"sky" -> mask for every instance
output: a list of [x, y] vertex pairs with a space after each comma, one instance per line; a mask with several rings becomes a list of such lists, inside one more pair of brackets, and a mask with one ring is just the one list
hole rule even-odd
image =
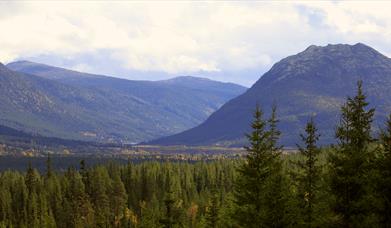
[[284, 57], [298, 53], [311, 45], [322, 45], [341, 43], [354, 44], [360, 42], [368, 45], [391, 57], [391, 3], [386, 1], [307, 1], [215, 2], [190, 2], [168, 1], [131, 2], [119, 1], [112, 2], [74, 1], [63, 2], [59, 1], [27, 1], [25, 2], [0, 2], [0, 62], [5, 63], [20, 60], [28, 60], [72, 69], [85, 72], [108, 75], [135, 80], [157, 80], [186, 75], [202, 77], [250, 86], [277, 62]]

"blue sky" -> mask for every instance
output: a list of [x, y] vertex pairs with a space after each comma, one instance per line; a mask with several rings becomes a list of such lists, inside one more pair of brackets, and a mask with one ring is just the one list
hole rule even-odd
[[216, 80], [233, 82], [248, 86], [252, 84], [278, 60], [301, 51], [310, 45], [325, 45], [331, 43], [346, 43], [353, 44], [361, 42], [373, 47], [387, 56], [391, 56], [391, 3], [371, 1], [341, 1], [239, 2], [111, 2], [74, 1], [35, 2], [0, 2], [0, 25], [2, 32], [0, 39], [0, 61], [6, 63], [18, 60], [29, 60], [87, 72], [140, 80], [157, 80], [182, 75], [191, 75], [210, 78]]

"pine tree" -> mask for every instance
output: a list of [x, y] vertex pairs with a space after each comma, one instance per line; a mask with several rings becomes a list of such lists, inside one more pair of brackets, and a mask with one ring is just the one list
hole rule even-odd
[[373, 154], [369, 147], [370, 144], [373, 140], [371, 136], [371, 126], [375, 109], [366, 110], [368, 105], [366, 101], [366, 97], [363, 93], [361, 80], [359, 80], [357, 93], [355, 97], [351, 98], [349, 97], [346, 103], [341, 109], [341, 117], [340, 124], [337, 128], [336, 133], [336, 137], [338, 140], [338, 146], [334, 148], [334, 153], [330, 155], [329, 160], [331, 165], [329, 170], [331, 181], [330, 185], [331, 191], [335, 198], [334, 212], [340, 217], [341, 226], [348, 227], [361, 225], [365, 222], [369, 212], [367, 209], [369, 188], [368, 184], [370, 169], [370, 164]]
[[321, 176], [321, 168], [318, 164], [318, 157], [320, 153], [320, 149], [316, 146], [320, 136], [317, 132], [317, 129], [312, 118], [307, 124], [305, 128], [305, 134], [301, 134], [300, 136], [304, 145], [305, 146], [298, 146], [300, 154], [303, 156], [304, 160], [300, 160], [297, 164], [298, 171], [297, 176], [298, 185], [298, 189], [297, 196], [298, 194], [299, 205], [301, 209], [300, 218], [303, 222], [302, 226], [309, 227], [316, 227], [316, 225], [320, 215], [318, 214], [317, 207], [319, 196]]

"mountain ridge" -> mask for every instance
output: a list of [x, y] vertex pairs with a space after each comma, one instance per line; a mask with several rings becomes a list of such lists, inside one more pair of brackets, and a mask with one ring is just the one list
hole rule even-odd
[[[7, 110], [0, 111], [0, 124], [20, 130], [31, 132], [36, 132], [43, 136], [52, 136], [69, 139], [95, 140], [105, 142], [110, 142], [114, 140], [131, 143], [166, 135], [177, 132], [195, 125], [200, 122], [226, 101], [244, 91], [245, 87], [237, 86], [235, 91], [221, 83], [223, 92], [216, 90], [210, 90], [189, 89], [188, 87], [167, 85], [158, 82], [140, 81], [133, 81], [111, 77], [102, 76], [90, 77], [91, 75], [42, 64], [34, 65], [29, 61], [26, 68], [18, 67], [19, 72], [10, 70], [3, 65], [0, 70], [0, 79], [9, 79], [0, 89], [0, 93], [6, 95], [0, 101]], [[41, 105], [36, 102], [25, 103], [21, 101], [33, 98], [40, 94]], [[7, 65], [11, 68], [16, 69], [17, 63]], [[21, 96], [23, 90], [30, 96]], [[20, 92], [13, 94], [9, 92], [15, 91]], [[37, 107], [43, 108], [40, 113]], [[15, 102], [11, 106], [8, 101]], [[26, 67], [26, 62], [22, 62]], [[53, 72], [58, 72], [55, 76]]]
[[356, 82], [362, 79], [364, 83], [364, 89], [371, 104], [377, 108], [376, 125], [380, 123], [391, 110], [391, 96], [388, 92], [388, 88], [391, 88], [391, 60], [374, 49], [364, 44], [359, 43], [354, 45], [340, 44], [321, 47], [317, 46], [311, 46], [298, 54], [286, 57], [273, 65], [271, 69], [267, 72], [249, 89], [243, 94], [231, 100], [224, 105], [199, 126], [175, 135], [148, 142], [152, 144], [169, 145], [203, 145], [207, 144], [240, 145], [245, 144], [244, 133], [249, 132], [252, 113], [257, 102], [261, 105], [267, 117], [270, 113], [270, 107], [276, 102], [280, 121], [279, 126], [283, 132], [281, 143], [287, 146], [294, 146], [299, 139], [299, 134], [310, 116], [314, 115], [321, 131], [323, 144], [333, 143], [334, 127], [338, 120], [338, 115], [340, 107], [348, 96], [354, 95]]

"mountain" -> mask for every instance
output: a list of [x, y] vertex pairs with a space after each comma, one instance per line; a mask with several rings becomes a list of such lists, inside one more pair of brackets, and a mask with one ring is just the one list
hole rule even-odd
[[[11, 128], [41, 135], [68, 139], [87, 140], [105, 142], [120, 142], [133, 143], [179, 132], [197, 125], [203, 121], [214, 111], [230, 99], [244, 92], [246, 88], [238, 85], [218, 82], [192, 77], [189, 83], [183, 83], [190, 78], [178, 78], [168, 81], [134, 81], [99, 75], [88, 74], [31, 62], [21, 61], [8, 64], [7, 67], [0, 65], [0, 124]], [[209, 86], [201, 87], [206, 82]]]
[[267, 117], [270, 113], [271, 106], [275, 103], [278, 109], [278, 115], [280, 120], [279, 127], [282, 132], [281, 143], [286, 146], [294, 146], [299, 140], [299, 135], [310, 116], [314, 116], [321, 134], [321, 143], [333, 143], [335, 125], [338, 123], [340, 106], [345, 102], [346, 97], [354, 95], [356, 91], [356, 81], [363, 80], [364, 90], [368, 97], [370, 104], [376, 108], [376, 119], [374, 127], [380, 126], [385, 117], [391, 110], [391, 59], [383, 55], [372, 48], [360, 43], [353, 45], [340, 44], [323, 46], [311, 46], [302, 52], [283, 59], [277, 63], [267, 72], [246, 92], [222, 106], [219, 110], [214, 113], [202, 124], [194, 128], [175, 135], [151, 141], [150, 144], [173, 145], [179, 144], [192, 145], [219, 144], [232, 145], [241, 145], [245, 143], [244, 134], [250, 131], [250, 124], [252, 117], [252, 113], [257, 103], [262, 107]]

